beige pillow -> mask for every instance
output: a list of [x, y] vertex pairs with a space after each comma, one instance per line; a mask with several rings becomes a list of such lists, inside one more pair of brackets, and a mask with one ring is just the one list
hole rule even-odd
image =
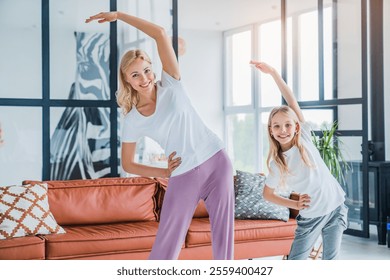
[[31, 235], [58, 233], [65, 233], [64, 229], [58, 225], [49, 208], [47, 193], [47, 184], [41, 183], [43, 184], [23, 185], [19, 185], [0, 187], [0, 239], [6, 239]]

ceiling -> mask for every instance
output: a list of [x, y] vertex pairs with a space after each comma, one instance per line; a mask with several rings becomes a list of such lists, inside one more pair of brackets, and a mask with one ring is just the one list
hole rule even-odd
[[280, 0], [178, 0], [178, 12], [179, 29], [191, 29], [208, 30], [223, 31], [261, 21], [278, 17], [280, 16]]

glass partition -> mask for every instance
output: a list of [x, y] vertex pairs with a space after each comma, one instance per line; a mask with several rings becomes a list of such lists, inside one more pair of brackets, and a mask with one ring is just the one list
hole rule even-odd
[[86, 24], [85, 19], [94, 14], [104, 11], [110, 11], [109, 1], [105, 0], [72, 0], [66, 1], [56, 0], [50, 2], [50, 99], [106, 100], [110, 100], [109, 77], [109, 35], [110, 25], [93, 22]]
[[12, 185], [17, 184], [21, 184], [23, 180], [42, 180], [42, 112], [41, 108], [31, 107], [26, 108], [9, 106], [0, 106], [0, 168], [1, 172], [0, 181], [0, 186]]
[[0, 98], [42, 98], [42, 58], [41, 9], [41, 0], [2, 0], [0, 3], [0, 36], [1, 40], [0, 65], [0, 82], [1, 86], [0, 93]]
[[82, 107], [51, 108], [50, 151], [50, 180], [57, 180], [84, 179], [107, 177], [111, 173], [110, 162], [110, 122], [107, 117], [110, 112], [110, 108]]

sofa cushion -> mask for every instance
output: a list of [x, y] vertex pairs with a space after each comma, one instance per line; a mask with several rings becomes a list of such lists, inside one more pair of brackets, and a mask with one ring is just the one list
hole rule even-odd
[[155, 195], [156, 191], [156, 183], [153, 179], [142, 177], [134, 177], [130, 178], [111, 178], [57, 181], [46, 181], [49, 188], [49, 201], [52, 213], [60, 225], [99, 224], [117, 222], [140, 221], [156, 221], [157, 215], [155, 207], [156, 203]]
[[16, 185], [4, 187], [0, 187], [0, 239], [6, 239], [31, 235], [58, 233], [64, 233], [63, 228], [58, 225], [49, 208], [46, 184], [29, 184], [27, 185]]
[[[161, 208], [163, 202], [164, 196], [168, 186], [168, 179], [164, 178], [155, 178], [155, 179], [158, 183], [159, 187], [159, 191], [157, 196], [158, 198], [157, 205], [161, 207], [159, 207], [158, 208], [158, 214], [160, 214], [161, 210]], [[202, 200], [200, 200], [195, 210], [193, 217], [196, 218], [204, 218], [209, 217], [209, 215], [206, 208], [205, 202]]]
[[26, 237], [22, 237], [4, 240], [0, 240], [0, 260], [41, 260], [45, 259], [45, 243], [43, 239], [39, 237], [35, 236], [28, 236]]
[[[296, 226], [296, 221], [293, 219], [289, 219], [289, 221], [285, 222], [277, 220], [235, 220], [235, 243], [268, 240], [290, 239], [294, 237]], [[211, 233], [209, 221], [207, 218], [201, 218], [197, 219], [193, 219], [188, 231], [186, 239], [186, 247], [191, 247], [211, 244]]]
[[[285, 221], [289, 219], [290, 212], [288, 208], [275, 204], [264, 199], [263, 192], [266, 177], [259, 174], [254, 174], [237, 170], [237, 172], [235, 183], [235, 190], [236, 194], [235, 201], [235, 219], [273, 219]], [[289, 194], [285, 194], [285, 198], [289, 196]]]
[[209, 215], [206, 208], [205, 202], [202, 200], [200, 200], [195, 210], [193, 218], [205, 218], [209, 217]]
[[59, 236], [45, 236], [46, 242], [46, 259], [77, 259], [99, 257], [104, 259], [104, 255], [121, 254], [132, 252], [139, 252], [150, 251], [154, 242], [158, 227], [158, 223], [153, 221], [141, 222], [121, 223], [100, 225], [70, 226], [65, 226], [66, 234]]

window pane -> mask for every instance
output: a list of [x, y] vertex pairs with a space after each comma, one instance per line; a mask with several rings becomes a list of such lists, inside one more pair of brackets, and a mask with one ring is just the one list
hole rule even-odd
[[333, 87], [334, 89], [333, 80], [333, 32], [332, 25], [333, 19], [332, 2], [330, 0], [324, 1], [323, 20], [323, 24], [324, 44], [323, 48], [324, 52], [323, 63], [324, 61], [324, 99], [333, 99]]
[[21, 184], [23, 180], [42, 180], [42, 112], [41, 108], [27, 107], [8, 107], [0, 106], [0, 168], [1, 172], [0, 181], [0, 186], [12, 185], [17, 184]]
[[[388, 142], [390, 138], [390, 110], [387, 108], [390, 108], [390, 1], [384, 1], [383, 6], [384, 4], [384, 9], [383, 20], [384, 24], [383, 27], [384, 31], [383, 35], [384, 45], [383, 47], [384, 51], [384, 61], [383, 65], [384, 69], [383, 68], [384, 74], [384, 98], [385, 114], [384, 118], [386, 130], [385, 128], [385, 138]], [[385, 150], [386, 156], [386, 160], [390, 160], [390, 148], [387, 143], [387, 148]]]
[[229, 155], [233, 162], [234, 169], [244, 171], [251, 172], [255, 172], [255, 165], [256, 159], [255, 148], [256, 142], [255, 144], [256, 137], [254, 131], [255, 131], [254, 120], [254, 115], [250, 114], [237, 114], [235, 115], [229, 115], [227, 118], [227, 143]]
[[167, 160], [165, 156], [165, 152], [162, 148], [157, 142], [152, 139], [148, 137], [143, 137], [137, 141], [136, 161], [143, 164], [150, 166], [161, 167], [167, 167]]
[[227, 86], [227, 106], [242, 105], [250, 105], [252, 100], [251, 96], [251, 69], [248, 62], [251, 60], [251, 31], [249, 30], [244, 32], [236, 33], [227, 37], [226, 46], [227, 44], [226, 65], [227, 76], [226, 80]]
[[337, 84], [338, 92], [338, 98], [355, 98], [362, 97], [362, 80], [361, 39], [361, 8], [360, 1], [350, 0], [339, 0], [337, 3], [337, 69], [338, 79]]
[[293, 82], [294, 86], [293, 90], [298, 96], [298, 100], [303, 101], [318, 100], [319, 96], [318, 47], [318, 22], [317, 1], [304, 2], [296, 0], [289, 0], [287, 3], [287, 17], [291, 17], [291, 24], [289, 20], [288, 22], [292, 25], [287, 27], [287, 32], [292, 32], [292, 34], [287, 36], [291, 38], [292, 54], [293, 58], [287, 61], [292, 61], [293, 65], [288, 67], [293, 70]]
[[41, 44], [41, 0], [0, 0], [0, 35], [1, 39], [0, 66], [0, 83], [2, 88], [0, 91], [0, 98], [41, 98], [42, 94], [42, 65], [41, 61], [42, 57]]
[[362, 130], [362, 105], [342, 105], [338, 106], [338, 114], [339, 130]]
[[306, 122], [310, 124], [312, 130], [320, 130], [325, 127], [330, 127], [333, 122], [333, 110], [329, 109], [308, 109], [306, 110], [302, 110]]
[[[119, 51], [118, 59], [120, 60], [124, 53], [129, 50], [136, 49], [141, 49], [146, 52], [152, 61], [153, 65], [153, 71], [155, 72], [157, 79], [160, 79], [162, 67], [158, 54], [155, 40], [151, 38], [141, 31], [121, 21], [117, 21], [118, 43], [118, 53]], [[172, 0], [160, 0], [156, 1], [152, 0], [141, 1], [137, 0], [128, 0], [126, 1], [117, 1], [118, 6], [118, 10], [127, 11], [133, 15], [137, 16], [146, 20], [151, 21], [165, 28], [166, 32], [172, 37], [172, 13], [171, 15], [172, 4]]]
[[345, 202], [349, 209], [348, 214], [348, 220], [349, 222], [348, 227], [351, 229], [362, 230], [363, 222], [362, 218], [363, 214], [363, 187], [362, 168], [361, 170], [362, 162], [362, 156], [361, 152], [362, 138], [360, 137], [339, 137], [340, 141], [342, 142], [341, 147], [342, 153], [345, 159], [349, 164], [351, 169], [345, 174], [346, 182], [343, 187], [346, 193], [346, 200]]
[[287, 29], [286, 33], [287, 55], [287, 83], [292, 90], [293, 88], [293, 91], [297, 90], [296, 86], [297, 82], [296, 83], [294, 79], [297, 77], [296, 72], [293, 67], [295, 59], [293, 53], [293, 32], [292, 17], [287, 17]]
[[[269, 22], [259, 25], [259, 53], [260, 61], [263, 61], [271, 65], [281, 74], [281, 20]], [[260, 91], [259, 106], [264, 107], [276, 106], [281, 104], [281, 99], [280, 92], [277, 86], [273, 80], [269, 75], [261, 74], [258, 70], [254, 69], [255, 73], [260, 76]]]
[[54, 1], [50, 1], [50, 95], [52, 99], [73, 99], [96, 100], [106, 100], [110, 99], [109, 79], [109, 24], [98, 24], [97, 22], [85, 23], [84, 20], [94, 13], [109, 10], [109, 1], [103, 0], [86, 0], [82, 1], [74, 0], [65, 1], [58, 0]]
[[51, 156], [51, 170], [50, 179], [55, 180], [83, 179], [107, 177], [111, 172], [110, 163], [110, 135], [109, 108], [79, 107], [69, 107], [65, 108], [51, 108], [51, 144], [50, 148]]

